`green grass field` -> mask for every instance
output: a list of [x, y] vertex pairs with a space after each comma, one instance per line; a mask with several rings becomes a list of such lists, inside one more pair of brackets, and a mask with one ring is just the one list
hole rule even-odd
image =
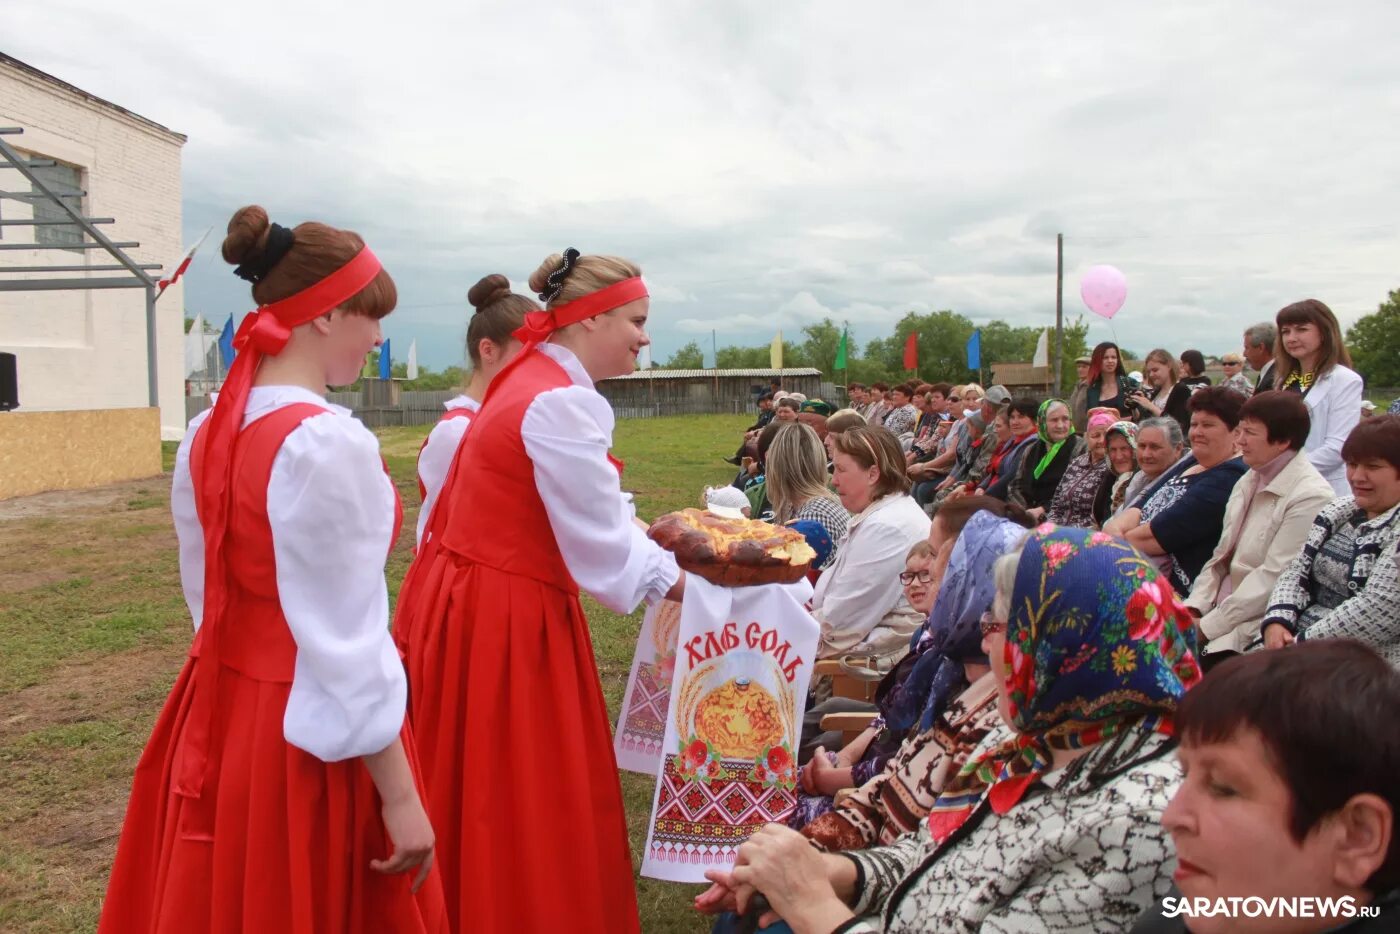
[[[86, 932], [94, 929], [135, 763], [189, 644], [190, 626], [180, 588], [166, 477], [71, 494], [48, 494], [0, 506], [0, 931]], [[628, 462], [623, 485], [634, 492], [643, 518], [699, 502], [702, 486], [728, 480], [731, 470], [718, 459], [733, 452], [745, 416], [706, 416], [620, 422], [616, 434], [616, 455]], [[640, 614], [619, 617], [585, 598], [605, 695], [615, 720], [634, 648]], [[392, 596], [407, 567], [418, 496], [413, 467], [426, 427], [381, 430], [384, 454], [405, 503], [405, 530], [387, 566]], [[703, 932], [709, 925], [688, 907], [697, 887], [638, 879], [638, 895], [644, 932]], [[634, 853], [640, 852], [653, 789], [651, 779], [621, 773]], [[175, 446], [166, 445], [167, 471]], [[563, 834], [570, 815], [560, 815]]]

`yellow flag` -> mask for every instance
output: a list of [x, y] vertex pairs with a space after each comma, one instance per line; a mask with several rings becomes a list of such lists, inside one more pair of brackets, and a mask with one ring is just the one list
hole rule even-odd
[[781, 331], [779, 329], [770, 347], [770, 367], [774, 369], [783, 369], [783, 344]]

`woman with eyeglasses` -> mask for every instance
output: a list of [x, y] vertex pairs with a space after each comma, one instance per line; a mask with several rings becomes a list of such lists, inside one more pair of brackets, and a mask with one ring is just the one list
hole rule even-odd
[[818, 854], [801, 834], [769, 823], [741, 846], [733, 871], [707, 873], [714, 885], [697, 907], [732, 905], [743, 912], [757, 891], [771, 908], [761, 925], [781, 916], [795, 932], [847, 932], [897, 934], [938, 930], [1120, 932], [1169, 891], [1176, 862], [1159, 818], [1182, 779], [1172, 740], [1174, 711], [1201, 672], [1192, 652], [1192, 619], [1154, 567], [1123, 541], [1085, 530], [1041, 526], [1018, 550], [997, 560], [994, 573], [996, 596], [982, 630], [1005, 726], [992, 732], [945, 787], [920, 828], [889, 845], [839, 854]]

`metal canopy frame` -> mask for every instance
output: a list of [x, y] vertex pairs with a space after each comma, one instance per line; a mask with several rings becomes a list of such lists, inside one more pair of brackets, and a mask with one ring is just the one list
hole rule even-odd
[[[24, 129], [17, 127], [0, 127], [0, 169], [17, 170], [32, 186], [31, 192], [0, 191], [0, 198], [30, 203], [47, 202], [57, 206], [68, 219], [0, 219], [0, 227], [62, 226], [79, 228], [80, 242], [68, 244], [10, 243], [0, 241], [0, 250], [103, 250], [116, 262], [112, 264], [51, 264], [20, 266], [0, 266], [0, 292], [143, 288], [145, 292], [149, 406], [158, 408], [157, 341], [155, 306], [159, 283], [150, 273], [163, 268], [161, 263], [137, 263], [124, 250], [141, 246], [138, 242], [114, 242], [97, 230], [97, 225], [113, 224], [116, 219], [108, 217], [88, 217], [76, 210], [34, 173], [33, 169], [55, 166], [56, 161], [48, 159], [28, 159], [12, 147], [3, 137], [21, 134]], [[40, 274], [46, 276], [60, 273], [124, 272], [128, 275], [112, 277], [8, 278], [12, 274]], [[66, 197], [84, 197], [87, 191], [79, 191]], [[81, 240], [84, 234], [92, 240]]]

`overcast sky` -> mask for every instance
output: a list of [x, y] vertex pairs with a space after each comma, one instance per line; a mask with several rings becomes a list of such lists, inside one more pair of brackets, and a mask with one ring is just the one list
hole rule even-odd
[[[979, 320], [1054, 324], [1055, 233], [1066, 234], [1065, 311], [1090, 318], [1078, 295], [1080, 273], [1099, 262], [1124, 270], [1130, 297], [1112, 325], [1130, 348], [1237, 350], [1241, 328], [1302, 297], [1320, 297], [1348, 324], [1400, 285], [1400, 57], [1400, 3], [1179, 0], [1155, 4], [737, 2], [395, 2], [359, 13], [347, 3], [254, 0], [222, 5], [149, 1], [0, 3], [0, 50], [189, 136], [184, 158], [184, 239], [218, 226], [188, 277], [187, 309], [217, 320], [251, 306], [246, 287], [217, 256], [217, 237], [237, 206], [261, 202], [283, 225], [313, 218], [360, 231], [396, 277], [401, 306], [385, 323], [399, 360], [416, 336], [421, 362], [438, 367], [460, 360], [467, 290], [484, 273], [505, 272], [519, 289], [543, 256], [566, 247], [624, 255], [641, 263], [651, 288], [656, 360], [716, 328], [719, 344], [758, 344], [825, 316], [849, 321], [857, 341], [884, 336], [906, 311], [950, 308]], [[1093, 318], [1090, 341], [1113, 338], [1108, 322]]]

